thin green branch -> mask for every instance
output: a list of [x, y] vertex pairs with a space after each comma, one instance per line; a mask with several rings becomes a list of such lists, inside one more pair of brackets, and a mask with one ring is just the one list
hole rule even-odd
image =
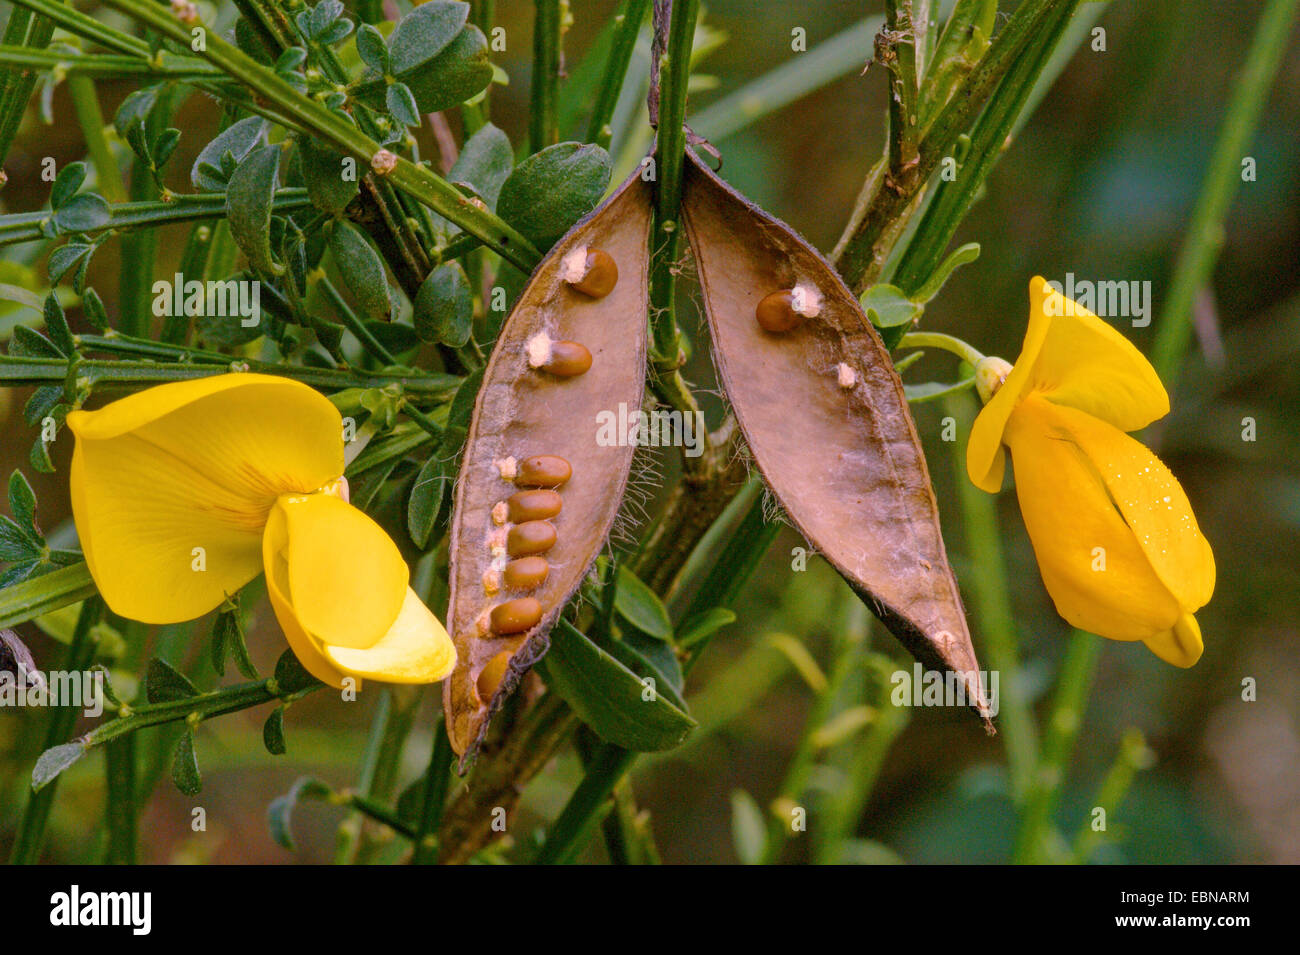
[[1255, 133], [1274, 78], [1287, 48], [1298, 6], [1297, 0], [1269, 0], [1257, 23], [1255, 34], [1212, 154], [1207, 173], [1179, 254], [1152, 348], [1152, 362], [1169, 391], [1174, 391], [1192, 330], [1191, 317], [1194, 297], [1209, 281], [1224, 240], [1224, 222], [1234, 196], [1244, 177], [1245, 152]]
[[49, 71], [57, 75], [102, 77], [147, 76], [176, 80], [196, 80], [222, 78], [224, 74], [210, 65], [190, 57], [184, 57], [165, 51], [154, 57], [146, 58], [137, 55], [72, 53], [45, 49], [37, 50], [0, 44], [0, 65], [18, 69]]
[[532, 154], [558, 141], [558, 85], [562, 55], [561, 0], [535, 0], [534, 9], [532, 82], [530, 97], [529, 128], [529, 149]]
[[[39, 790], [31, 792], [18, 826], [10, 858], [11, 865], [31, 865], [38, 863], [44, 843], [49, 814], [57, 791], [58, 778], [56, 778]], [[103, 613], [103, 602], [97, 597], [86, 600], [80, 612], [64, 663], [64, 671], [71, 673], [81, 673], [87, 671], [93, 662], [97, 644], [92, 631]], [[71, 734], [80, 713], [80, 706], [66, 705], [51, 707], [43, 748], [48, 749], [64, 744]]]
[[597, 92], [596, 102], [589, 121], [586, 140], [608, 149], [612, 139], [612, 120], [642, 25], [651, 6], [651, 0], [623, 0], [615, 17], [610, 46]]

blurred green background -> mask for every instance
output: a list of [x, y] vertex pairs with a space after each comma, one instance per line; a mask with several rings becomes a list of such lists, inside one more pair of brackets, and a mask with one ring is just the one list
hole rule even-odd
[[[1137, 644], [1106, 643], [1056, 819], [1068, 835], [1082, 827], [1126, 729], [1141, 729], [1153, 757], [1109, 822], [1114, 837], [1093, 859], [1134, 862], [1300, 862], [1300, 415], [1300, 52], [1293, 38], [1252, 147], [1259, 175], [1239, 188], [1210, 292], [1199, 304], [1198, 340], [1158, 435], [1162, 456], [1185, 486], [1218, 561], [1215, 599], [1198, 615], [1207, 644], [1203, 660], [1188, 672], [1170, 668]], [[927, 310], [922, 327], [959, 335], [987, 353], [1014, 359], [1025, 327], [1029, 277], [1152, 281], [1158, 313], [1230, 90], [1262, 4], [1256, 2], [1115, 2], [1082, 7], [1105, 30], [1103, 52], [1084, 41], [1005, 155], [957, 240], [981, 243], [981, 258], [958, 272]], [[822, 664], [853, 603], [839, 579], [816, 561], [806, 573], [790, 573], [791, 550], [802, 542], [784, 530], [740, 604], [740, 619], [715, 642], [692, 676], [689, 698], [702, 727], [681, 750], [638, 763], [634, 784], [666, 862], [734, 862], [731, 793], [743, 788], [762, 805], [776, 794], [813, 695], [772, 634], [794, 634]], [[191, 800], [163, 781], [142, 820], [143, 861], [327, 861], [341, 811], [306, 803], [296, 814], [297, 856], [272, 844], [263, 808], [304, 772], [351, 784], [375, 698], [348, 706], [321, 695], [295, 705], [289, 716], [289, 755], [271, 758], [260, 746], [260, 713], [243, 713], [206, 725], [198, 738], [205, 791]], [[885, 84], [864, 43], [855, 69], [761, 121], [716, 139], [727, 180], [825, 250], [837, 239], [866, 171], [882, 149]], [[1001, 749], [964, 710], [917, 709], [885, 760], [858, 831], [910, 862], [1005, 862], [1015, 837]], [[776, 65], [807, 54], [791, 52], [791, 29], [804, 28], [810, 50], [880, 9], [876, 2], [706, 2], [711, 51], [698, 64], [688, 121]], [[1027, 691], [1040, 718], [1069, 634], [1042, 587], [1012, 492], [998, 499]], [[40, 208], [48, 189], [38, 176], [40, 157], [80, 160], [82, 143], [62, 87], [52, 96], [53, 126], [32, 113], [6, 166], [11, 182], [0, 194], [5, 213]], [[98, 757], [70, 770], [56, 807], [49, 859], [70, 862], [93, 856], [102, 813]], [[526, 139], [532, 5], [514, 0], [497, 4], [508, 47], [496, 56], [511, 82], [493, 93], [493, 119], [518, 144]], [[66, 518], [66, 442], [60, 442], [57, 475], [33, 476], [25, 457], [33, 436], [17, 414], [26, 394], [0, 395], [0, 474], [22, 466], [36, 486], [47, 531]], [[954, 459], [965, 447], [939, 441], [941, 405], [916, 409], [958, 578], [982, 555], [967, 552], [957, 503]], [[0, 853], [6, 847], [36, 744], [28, 714], [0, 712]], [[577, 779], [577, 760], [567, 754], [531, 786], [512, 832], [518, 835], [554, 816]], [[196, 95], [180, 116], [185, 135], [172, 172], [181, 172], [218, 127], [214, 104]], [[566, 54], [579, 61], [616, 3], [575, 0]], [[404, 772], [413, 779], [427, 760], [434, 695], [422, 701]], [[271, 665], [283, 643], [264, 607], [251, 638], [258, 665]], [[90, 279], [112, 308], [117, 242], [97, 255]], [[611, 152], [625, 164], [639, 156], [647, 131], [632, 117], [633, 138], [616, 139]], [[686, 319], [698, 347], [689, 373], [700, 386], [713, 387], [698, 328]], [[929, 355], [908, 380], [952, 376], [951, 361]], [[56, 651], [50, 640], [30, 626], [20, 628], [40, 662]], [[132, 86], [106, 82], [99, 93], [107, 116]], [[180, 244], [164, 238], [158, 275], [167, 275]], [[872, 644], [902, 661], [893, 640], [876, 627]], [[191, 808], [207, 809], [207, 832], [191, 832]], [[1153, 329], [1125, 329], [1140, 348], [1149, 349]], [[1241, 440], [1245, 416], [1258, 422], [1255, 442]], [[1257, 701], [1242, 701], [1242, 680], [1258, 682]], [[805, 859], [806, 841], [795, 839], [785, 859]], [[982, 621], [971, 612], [978, 651]], [[597, 839], [585, 858], [604, 858]]]

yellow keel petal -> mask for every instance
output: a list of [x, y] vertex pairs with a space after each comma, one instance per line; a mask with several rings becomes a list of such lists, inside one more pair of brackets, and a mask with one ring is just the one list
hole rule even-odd
[[1192, 667], [1199, 659], [1204, 651], [1201, 633], [1198, 623], [1191, 614], [1184, 614], [1171, 629], [1144, 641], [1148, 648], [1164, 661], [1183, 668]]
[[288, 576], [296, 615], [305, 630], [324, 645], [367, 650], [381, 640], [397, 618], [406, 596], [409, 570], [395, 544], [374, 521], [358, 509], [332, 495], [319, 494], [302, 497], [286, 496], [277, 503], [276, 510], [286, 515], [288, 539]]
[[401, 611], [393, 625], [380, 641], [368, 649], [355, 649], [326, 645], [323, 650], [335, 667], [352, 674], [389, 683], [421, 684], [439, 681], [450, 673], [456, 661], [456, 651], [444, 627], [411, 589], [407, 588]]

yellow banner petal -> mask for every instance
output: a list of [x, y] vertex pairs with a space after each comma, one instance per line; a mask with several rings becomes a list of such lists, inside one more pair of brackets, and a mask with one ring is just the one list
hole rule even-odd
[[280, 499], [276, 507], [287, 519], [288, 546], [287, 551], [289, 581], [296, 616], [306, 631], [323, 644], [356, 649], [370, 649], [388, 632], [403, 606], [410, 571], [393, 541], [370, 517], [339, 498], [324, 493], [301, 497], [287, 496]]
[[[1150, 639], [1172, 628], [1184, 611], [1160, 578], [1108, 492], [1105, 480], [1065, 413], [1069, 411], [1034, 396], [1022, 401], [1008, 422], [1007, 438], [1015, 468], [1016, 489], [1024, 522], [1032, 542], [1043, 580], [1061, 616], [1076, 627], [1118, 640]], [[1113, 439], [1133, 440], [1111, 427]]]
[[1125, 432], [1137, 430], [1169, 413], [1169, 397], [1152, 366], [1136, 347], [1108, 323], [1051, 288], [1040, 276], [1030, 281], [1030, 320], [1023, 353], [1016, 363], [1017, 369], [1029, 358], [1025, 393], [1038, 393], [1053, 402], [1087, 412]]
[[233, 374], [154, 387], [91, 412], [75, 411], [67, 419], [76, 441], [70, 484], [74, 518], [90, 570], [110, 607], [121, 615], [152, 624], [189, 620], [211, 610], [258, 573], [261, 528], [278, 494], [311, 491], [342, 474], [343, 456], [340, 415], [328, 400], [303, 384], [270, 376]]
[[456, 651], [443, 625], [411, 589], [407, 588], [400, 613], [393, 625], [380, 641], [368, 649], [354, 649], [332, 646], [324, 646], [324, 651], [334, 665], [349, 673], [389, 683], [422, 684], [436, 682], [447, 676], [455, 665]]

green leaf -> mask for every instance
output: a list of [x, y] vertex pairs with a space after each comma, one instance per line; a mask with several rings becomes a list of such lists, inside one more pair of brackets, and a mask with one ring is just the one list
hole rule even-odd
[[364, 23], [357, 29], [356, 44], [358, 53], [362, 61], [373, 70], [381, 74], [389, 72], [389, 59], [388, 50], [382, 34], [372, 24]]
[[673, 636], [671, 620], [666, 608], [658, 596], [631, 571], [624, 566], [619, 566], [617, 588], [615, 596], [615, 608], [619, 615], [647, 635], [670, 642]]
[[8, 355], [18, 357], [49, 358], [63, 358], [67, 357], [45, 336], [26, 326], [18, 325], [13, 328], [8, 350]]
[[433, 530], [443, 510], [447, 496], [446, 491], [455, 477], [445, 460], [435, 452], [423, 464], [412, 486], [407, 509], [407, 527], [413, 542], [421, 549], [426, 549]]
[[952, 252], [939, 266], [919, 289], [910, 298], [918, 304], [926, 304], [938, 294], [953, 272], [959, 267], [977, 260], [981, 251], [980, 243], [973, 242], [962, 245]]
[[232, 236], [253, 267], [278, 276], [285, 270], [272, 256], [270, 241], [270, 228], [273, 199], [276, 187], [281, 150], [279, 146], [268, 145], [253, 149], [238, 166], [231, 176], [227, 189], [227, 218]]
[[653, 677], [656, 689], [666, 695], [670, 702], [685, 712], [688, 708], [681, 694], [685, 678], [673, 644], [646, 635], [634, 628], [629, 628], [620, 639], [610, 641], [606, 646], [607, 651], [640, 678]]
[[202, 790], [202, 782], [195, 752], [193, 731], [187, 728], [178, 741], [173, 753], [172, 770], [172, 779], [177, 788], [186, 795], [196, 795]]
[[201, 150], [191, 170], [191, 181], [196, 190], [208, 192], [224, 192], [228, 186], [225, 177], [213, 174], [222, 171], [222, 156], [228, 152], [237, 164], [241, 162], [259, 143], [263, 142], [269, 124], [264, 118], [254, 116], [233, 123], [210, 142]]
[[0, 561], [22, 563], [39, 560], [42, 556], [43, 542], [38, 539], [34, 539], [28, 531], [10, 518], [0, 515]]
[[350, 20], [344, 18], [335, 21], [316, 38], [324, 46], [333, 46], [343, 41], [352, 33], [354, 26]]
[[[421, 113], [436, 112], [465, 102], [486, 88], [493, 79], [493, 68], [489, 58], [486, 38], [476, 26], [466, 26], [438, 55], [415, 67], [403, 70], [394, 51], [394, 42], [389, 44], [393, 79], [408, 86]], [[355, 91], [356, 98], [375, 109], [384, 108], [388, 82], [383, 78], [364, 81]], [[415, 11], [427, 10], [430, 4], [426, 3]]]
[[413, 320], [416, 333], [424, 341], [441, 343], [456, 347], [464, 346], [469, 340], [473, 326], [473, 309], [472, 292], [463, 268], [455, 261], [432, 270], [419, 289], [414, 303]]
[[911, 300], [900, 288], [886, 284], [877, 284], [866, 290], [860, 298], [861, 304], [873, 326], [879, 329], [883, 329], [901, 325], [908, 325], [922, 313], [923, 309], [918, 303]]
[[39, 534], [35, 520], [37, 502], [33, 489], [20, 470], [14, 470], [9, 480], [7, 497], [11, 514], [18, 524], [29, 529], [39, 540]]
[[47, 332], [52, 342], [58, 347], [62, 354], [69, 356], [73, 355], [76, 349], [75, 342], [67, 322], [65, 313], [56, 295], [52, 294], [46, 297], [43, 308], [43, 314]]
[[450, 0], [429, 0], [401, 19], [391, 35], [387, 46], [390, 73], [399, 79], [405, 79], [406, 75], [425, 69], [461, 34], [467, 22], [470, 10], [467, 3]]
[[[314, 142], [310, 137], [298, 137], [297, 143], [304, 183], [312, 202], [318, 209], [334, 216], [340, 216], [360, 190], [354, 162], [345, 167], [346, 154], [335, 152]], [[344, 178], [345, 170], [349, 165], [354, 174], [350, 180]]]
[[490, 210], [495, 211], [502, 186], [510, 176], [514, 163], [513, 152], [508, 136], [496, 126], [489, 123], [483, 126], [466, 141], [455, 163], [447, 174], [448, 181], [468, 184], [484, 201]]
[[181, 130], [174, 128], [166, 128], [155, 140], [151, 150], [154, 163], [156, 169], [161, 169], [171, 157], [179, 143], [181, 136]]
[[292, 651], [285, 651], [278, 660], [275, 669], [274, 678], [281, 693], [294, 693], [318, 685], [319, 681], [304, 668]]
[[108, 202], [102, 196], [92, 193], [82, 193], [67, 200], [53, 215], [53, 221], [60, 233], [76, 233], [92, 231], [106, 225], [111, 219], [111, 209]]
[[50, 283], [56, 285], [72, 270], [77, 267], [97, 249], [96, 245], [80, 242], [72, 241], [53, 250], [50, 254], [48, 262], [48, 268]]
[[59, 405], [63, 397], [63, 385], [47, 385], [37, 388], [24, 406], [23, 415], [25, 421], [30, 427], [35, 427]]
[[86, 163], [78, 161], [66, 165], [58, 174], [51, 188], [50, 205], [53, 210], [57, 210], [76, 194], [83, 184], [87, 174]]
[[190, 680], [161, 658], [154, 657], [149, 661], [146, 677], [146, 697], [149, 703], [158, 703], [185, 700], [199, 695], [199, 691]]
[[418, 127], [422, 120], [414, 96], [408, 86], [401, 82], [396, 82], [387, 87], [385, 102], [387, 111], [399, 122], [408, 127]]
[[337, 220], [330, 235], [329, 246], [346, 287], [350, 289], [365, 313], [374, 319], [389, 320], [392, 308], [392, 302], [383, 263], [379, 256], [362, 233], [348, 221]]
[[542, 249], [548, 249], [576, 222], [596, 207], [609, 183], [612, 169], [609, 154], [598, 146], [567, 142], [550, 146], [522, 161], [513, 171], [501, 188], [497, 213]]
[[704, 640], [720, 629], [732, 623], [737, 619], [735, 613], [729, 609], [721, 607], [714, 607], [694, 615], [682, 623], [678, 631], [677, 643], [682, 649], [687, 649]]
[[275, 708], [266, 721], [263, 728], [263, 738], [264, 746], [271, 755], [284, 755], [286, 751], [286, 743], [284, 735], [284, 727], [285, 707], [282, 705]]
[[733, 845], [742, 864], [755, 866], [761, 859], [766, 848], [767, 830], [763, 814], [757, 803], [749, 793], [743, 790], [732, 790], [731, 796]]
[[269, 805], [267, 811], [268, 828], [273, 839], [277, 844], [290, 851], [295, 851], [296, 847], [292, 838], [291, 827], [291, 818], [293, 810], [300, 799], [329, 799], [333, 793], [332, 789], [321, 780], [310, 777], [304, 777], [296, 780], [288, 793], [273, 800]]
[[97, 330], [102, 332], [108, 329], [109, 322], [105, 307], [98, 293], [93, 288], [86, 290], [82, 298], [83, 315], [89, 324]]
[[45, 750], [37, 760], [32, 773], [32, 788], [34, 792], [40, 790], [60, 774], [83, 757], [88, 750], [83, 742], [74, 741]]
[[652, 691], [644, 681], [566, 621], [562, 619], [552, 633], [550, 650], [543, 661], [547, 682], [599, 736], [611, 743], [635, 751], [662, 751], [679, 745], [696, 722], [661, 692]]
[[225, 610], [218, 615], [214, 623], [211, 645], [211, 660], [214, 670], [220, 675], [225, 676], [227, 658], [232, 658], [239, 672], [248, 679], [257, 679], [259, 675], [251, 659], [247, 646], [240, 611], [236, 609]]

